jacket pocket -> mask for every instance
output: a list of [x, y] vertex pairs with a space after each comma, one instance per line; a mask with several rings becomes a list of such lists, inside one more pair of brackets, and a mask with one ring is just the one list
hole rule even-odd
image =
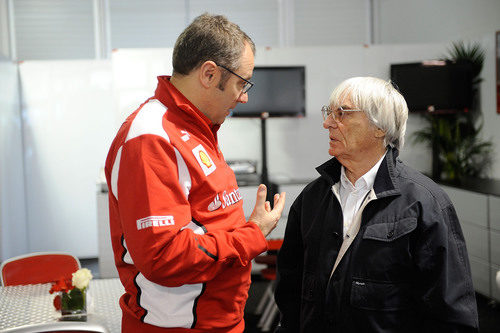
[[393, 222], [386, 222], [374, 224], [367, 226], [362, 239], [370, 239], [387, 242], [391, 242], [411, 232], [415, 229], [417, 225], [417, 221], [416, 217], [408, 217], [397, 220]]
[[382, 281], [375, 281], [359, 279], [354, 279], [352, 283], [350, 301], [352, 306], [360, 309], [369, 310], [389, 311], [402, 310], [411, 307], [411, 291], [409, 283], [398, 283]]

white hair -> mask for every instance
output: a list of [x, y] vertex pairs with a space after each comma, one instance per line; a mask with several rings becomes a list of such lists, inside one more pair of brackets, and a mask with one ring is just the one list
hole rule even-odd
[[329, 103], [331, 107], [335, 109], [342, 105], [346, 98], [350, 98], [351, 102], [365, 113], [370, 121], [378, 128], [385, 132], [384, 145], [401, 149], [404, 144], [404, 138], [408, 116], [408, 109], [406, 101], [403, 97], [390, 81], [385, 81], [381, 79], [372, 77], [353, 77], [342, 82], [334, 89], [330, 97]]

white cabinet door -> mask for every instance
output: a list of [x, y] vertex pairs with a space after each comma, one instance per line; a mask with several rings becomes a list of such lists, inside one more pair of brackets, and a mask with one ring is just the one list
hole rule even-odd
[[489, 219], [490, 223], [489, 227], [493, 230], [500, 232], [500, 197], [499, 197], [491, 195], [489, 197]]
[[111, 278], [118, 277], [118, 272], [115, 265], [113, 252], [110, 234], [108, 194], [104, 192], [97, 192], [97, 210], [98, 228], [97, 226], [98, 234], [98, 261], [100, 278]]
[[466, 243], [467, 251], [470, 256], [475, 257], [484, 261], [489, 261], [488, 246], [488, 230], [473, 224], [465, 223], [461, 223], [462, 229]]
[[484, 295], [490, 297], [490, 267], [488, 263], [478, 259], [472, 258], [470, 260], [471, 269], [473, 284], [474, 289]]
[[441, 186], [449, 196], [456, 210], [465, 239], [470, 262], [473, 283], [475, 290], [486, 296], [490, 297], [490, 278], [489, 245], [488, 199], [488, 195], [481, 194], [446, 186]]
[[492, 264], [500, 265], [500, 232], [494, 230], [490, 230], [490, 240], [491, 254], [490, 259]]
[[488, 228], [488, 196], [486, 195], [468, 191], [446, 186], [441, 186], [449, 196], [454, 206], [461, 223], [475, 224], [484, 228]]

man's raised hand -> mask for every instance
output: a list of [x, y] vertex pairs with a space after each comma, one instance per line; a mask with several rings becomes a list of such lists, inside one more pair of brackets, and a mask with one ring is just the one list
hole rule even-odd
[[248, 220], [258, 225], [264, 236], [267, 236], [276, 226], [281, 216], [284, 206], [286, 198], [286, 193], [276, 194], [274, 196], [274, 204], [272, 210], [269, 201], [266, 201], [267, 189], [265, 185], [261, 184], [258, 188], [256, 198], [256, 203], [253, 212]]

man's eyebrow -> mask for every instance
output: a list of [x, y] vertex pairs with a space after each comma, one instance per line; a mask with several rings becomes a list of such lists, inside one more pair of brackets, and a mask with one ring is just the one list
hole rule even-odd
[[250, 80], [255, 72], [253, 69], [251, 72], [249, 71], [245, 73], [243, 73], [245, 74], [240, 76], [246, 79], [246, 80]]

